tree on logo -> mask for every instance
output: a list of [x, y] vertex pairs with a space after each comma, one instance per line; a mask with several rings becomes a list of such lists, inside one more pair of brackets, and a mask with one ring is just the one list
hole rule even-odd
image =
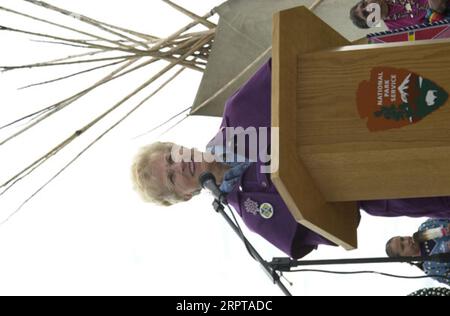
[[398, 121], [412, 118], [414, 115], [407, 103], [402, 103], [402, 104], [398, 106], [394, 105], [388, 106], [382, 106], [380, 110], [375, 112], [374, 113], [375, 117], [379, 117], [383, 116], [385, 119]]

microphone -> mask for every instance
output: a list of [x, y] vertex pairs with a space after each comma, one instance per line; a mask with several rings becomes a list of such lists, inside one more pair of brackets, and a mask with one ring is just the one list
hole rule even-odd
[[414, 241], [419, 242], [424, 242], [430, 240], [441, 238], [450, 235], [450, 232], [448, 227], [439, 227], [437, 228], [430, 229], [423, 231], [414, 233], [413, 237]]
[[210, 172], [203, 172], [199, 177], [199, 182], [202, 188], [207, 190], [220, 202], [224, 204], [228, 204], [226, 200], [225, 194], [221, 191], [216, 183], [216, 180], [214, 175]]

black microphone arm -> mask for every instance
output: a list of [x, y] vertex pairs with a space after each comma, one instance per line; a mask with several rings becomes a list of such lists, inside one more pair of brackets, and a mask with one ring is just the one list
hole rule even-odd
[[286, 296], [293, 296], [281, 281], [280, 276], [276, 269], [272, 268], [270, 264], [262, 258], [260, 254], [256, 250], [246, 238], [238, 227], [230, 218], [225, 212], [223, 204], [219, 200], [215, 199], [212, 205], [216, 212], [220, 213], [222, 215], [233, 230], [239, 237], [244, 243], [246, 247], [255, 260], [259, 262], [262, 268], [266, 273], [273, 283], [277, 285]]
[[268, 262], [264, 260], [256, 250], [246, 238], [242, 232], [239, 226], [231, 220], [231, 219], [226, 213], [224, 209], [224, 204], [228, 205], [226, 198], [226, 194], [221, 191], [217, 185], [216, 180], [213, 174], [209, 172], [203, 172], [199, 178], [199, 182], [202, 188], [206, 189], [212, 193], [215, 199], [212, 204], [215, 211], [221, 214], [233, 230], [239, 237], [244, 243], [248, 251], [253, 258], [254, 259], [259, 262], [261, 266], [273, 283], [278, 285], [282, 292], [287, 296], [292, 296], [292, 295], [280, 280], [280, 276], [276, 270], [270, 266]]
[[418, 263], [427, 261], [440, 262], [450, 262], [450, 253], [442, 253], [429, 256], [409, 257], [399, 257], [391, 258], [387, 257], [369, 258], [336, 259], [318, 260], [297, 260], [286, 257], [273, 258], [273, 260], [268, 264], [275, 270], [289, 272], [292, 268], [300, 266], [323, 265], [334, 265], [357, 264], [384, 263]]

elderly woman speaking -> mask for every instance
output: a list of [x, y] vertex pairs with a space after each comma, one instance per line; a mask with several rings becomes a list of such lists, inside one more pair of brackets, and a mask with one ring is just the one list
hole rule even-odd
[[[167, 206], [179, 202], [189, 200], [201, 190], [198, 178], [206, 170], [215, 176], [221, 191], [227, 194], [227, 199], [241, 217], [250, 230], [254, 231], [293, 258], [299, 258], [305, 256], [320, 245], [333, 245], [333, 243], [296, 222], [271, 180], [268, 172], [270, 148], [270, 137], [271, 115], [271, 63], [269, 59], [256, 74], [227, 101], [220, 129], [215, 138], [208, 144], [206, 153], [186, 149], [171, 143], [156, 143], [143, 148], [135, 159], [132, 169], [135, 186], [145, 200]], [[448, 197], [424, 198], [368, 201], [360, 201], [359, 206], [370, 214], [379, 216], [442, 217], [450, 217], [450, 201]], [[239, 142], [231, 141], [235, 146], [230, 146], [230, 129], [232, 141], [249, 131], [254, 131], [258, 140], [257, 147], [252, 141], [244, 142], [246, 146], [240, 146]]]

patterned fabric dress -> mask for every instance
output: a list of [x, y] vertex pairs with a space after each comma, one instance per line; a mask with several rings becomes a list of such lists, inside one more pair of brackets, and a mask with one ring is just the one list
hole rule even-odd
[[392, 4], [388, 4], [389, 8], [388, 16], [384, 20], [386, 26], [390, 29], [396, 29], [418, 24], [421, 24], [427, 21], [426, 17], [428, 12], [428, 0], [397, 0]]
[[[441, 277], [435, 277], [434, 279], [440, 282], [445, 284], [450, 285], [450, 263], [442, 262], [424, 262], [423, 266], [424, 270], [427, 275], [436, 275]], [[450, 236], [446, 236], [434, 239], [421, 243], [421, 249], [422, 255], [433, 255], [441, 253], [446, 253], [450, 252]], [[423, 232], [432, 229], [436, 228], [447, 227], [450, 223], [450, 219], [430, 219], [421, 225], [418, 232]]]
[[437, 287], [439, 288], [428, 288], [422, 289], [412, 293], [409, 295], [407, 296], [450, 296], [450, 289], [441, 287]]

